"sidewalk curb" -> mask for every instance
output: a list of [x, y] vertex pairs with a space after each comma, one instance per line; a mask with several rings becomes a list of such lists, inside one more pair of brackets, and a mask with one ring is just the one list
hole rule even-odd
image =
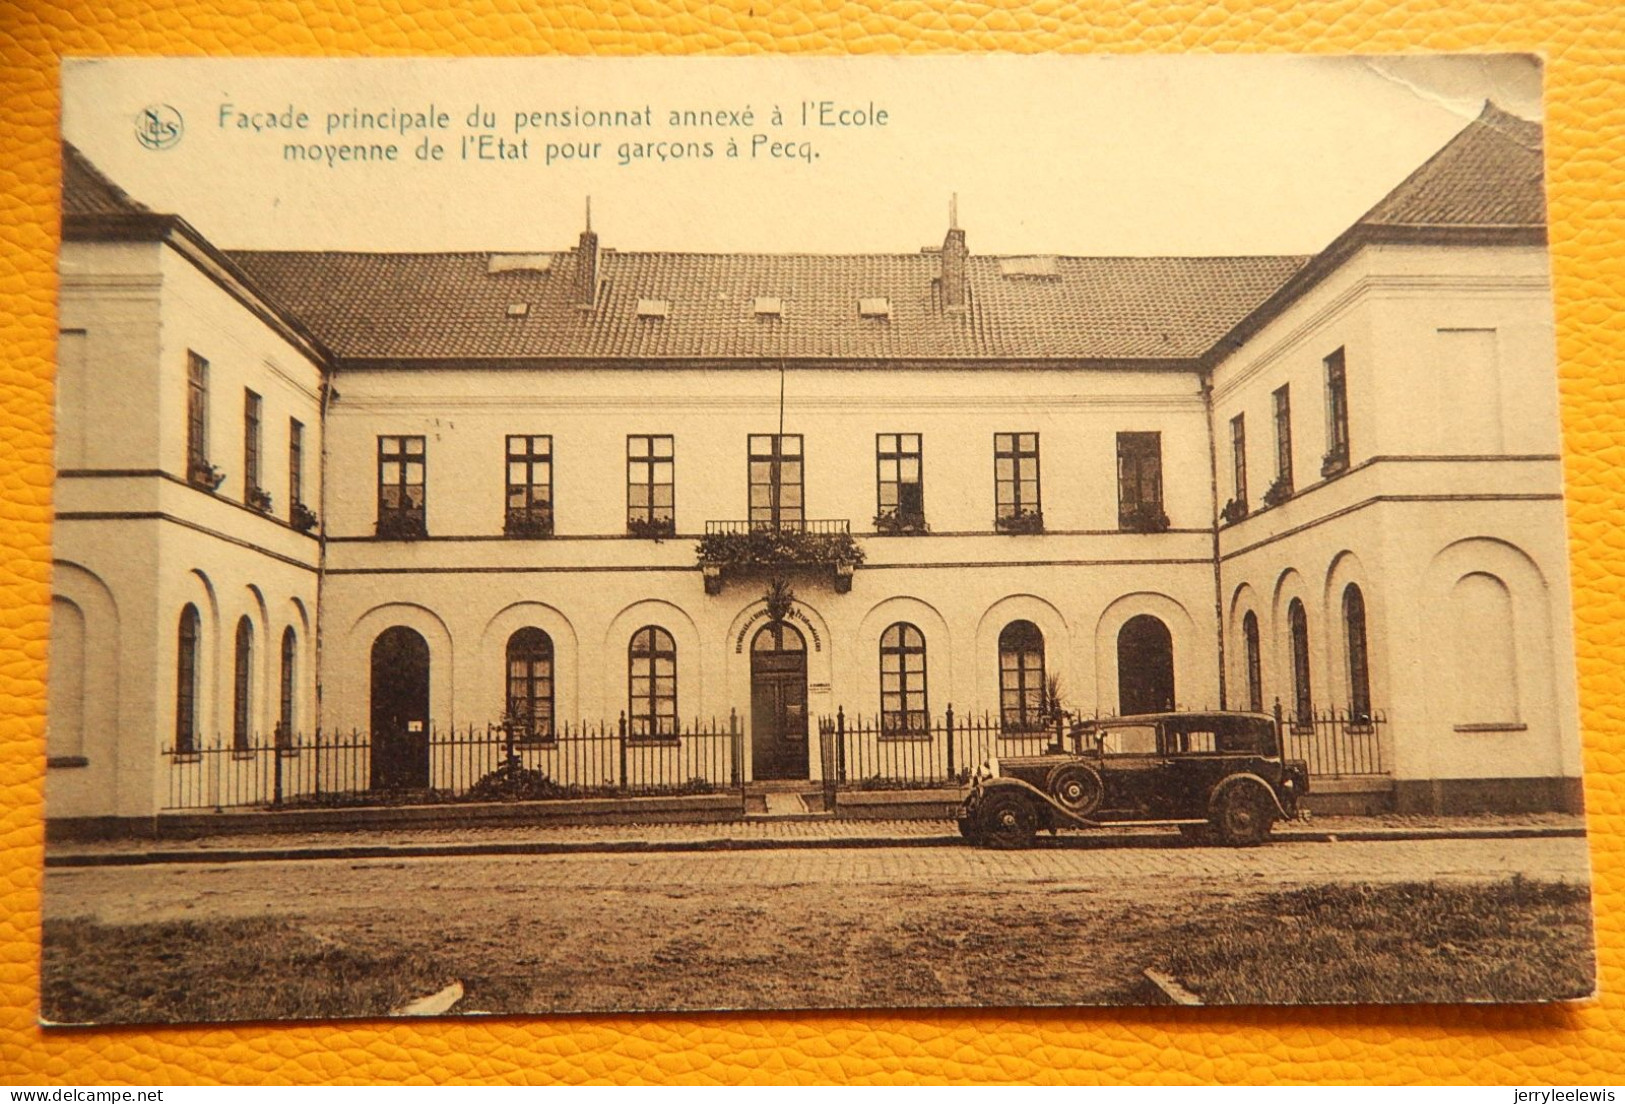
[[[481, 842], [437, 844], [390, 844], [243, 849], [175, 849], [145, 852], [97, 852], [45, 855], [46, 868], [76, 868], [181, 864], [215, 864], [272, 861], [395, 859], [471, 856], [533, 856], [587, 854], [641, 854], [786, 850], [912, 848], [966, 846], [965, 841], [956, 834], [935, 836], [757, 839], [722, 838], [668, 841], [648, 840]], [[1556, 827], [1357, 829], [1341, 832], [1288, 829], [1275, 833], [1277, 841], [1318, 843], [1479, 839], [1586, 838], [1584, 828]], [[1068, 849], [1187, 846], [1176, 836], [1095, 836], [1073, 834], [1039, 841], [1041, 847]]]

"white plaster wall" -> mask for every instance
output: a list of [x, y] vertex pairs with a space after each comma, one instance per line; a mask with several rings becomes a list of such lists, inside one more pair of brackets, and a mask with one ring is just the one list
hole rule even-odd
[[[1227, 672], [1232, 702], [1245, 695], [1244, 612], [1253, 608], [1260, 620], [1265, 698], [1292, 702], [1286, 608], [1291, 596], [1303, 599], [1309, 617], [1312, 684], [1317, 707], [1346, 707], [1349, 693], [1340, 596], [1349, 582], [1358, 582], [1366, 599], [1373, 702], [1389, 716], [1391, 765], [1397, 779], [1577, 777], [1580, 769], [1549, 285], [1544, 249], [1384, 247], [1364, 250], [1218, 366], [1214, 375], [1220, 499], [1232, 493], [1228, 421], [1238, 411], [1246, 412], [1251, 517], [1220, 530]], [[1476, 570], [1504, 580], [1513, 598], [1526, 730], [1499, 732], [1459, 732], [1449, 706], [1454, 696], [1448, 595], [1457, 578]], [[1323, 356], [1345, 348], [1350, 415], [1351, 470], [1327, 480], [1319, 476], [1326, 439]], [[1268, 511], [1259, 502], [1275, 473], [1271, 391], [1288, 381], [1292, 386], [1296, 497]], [[1489, 330], [1494, 353], [1495, 387], [1466, 386], [1440, 354], [1439, 330]]]
[[[705, 521], [747, 517], [747, 437], [779, 430], [779, 373], [773, 369], [682, 370], [651, 366], [610, 371], [565, 367], [554, 369], [341, 371], [330, 413], [330, 483], [335, 505], [328, 532], [341, 537], [371, 536], [376, 518], [376, 440], [379, 435], [424, 435], [427, 439], [427, 524], [431, 536], [497, 536], [502, 532], [505, 435], [552, 434], [554, 455], [555, 532], [563, 537], [625, 533], [627, 434], [674, 434], [677, 529], [683, 533], [703, 533]], [[900, 432], [923, 434], [926, 517], [934, 532], [991, 532], [994, 518], [994, 434], [1007, 431], [1040, 433], [1043, 510], [1050, 531], [1117, 530], [1116, 433], [1124, 431], [1161, 432], [1166, 510], [1175, 528], [1204, 528], [1211, 522], [1206, 423], [1195, 374], [1011, 369], [1011, 371], [876, 370], [795, 369], [786, 373], [784, 430], [804, 435], [806, 516], [850, 519], [854, 532], [871, 531], [876, 508], [875, 434]]]
[[[317, 541], [287, 526], [287, 419], [297, 416], [305, 425], [307, 504], [319, 508], [321, 432], [317, 367], [241, 304], [164, 245], [66, 243], [63, 250], [63, 370], [58, 379], [59, 465], [91, 473], [57, 480], [53, 592], [78, 606], [85, 616], [83, 766], [52, 767], [47, 778], [51, 816], [150, 816], [168, 803], [179, 770], [162, 757], [174, 738], [178, 624], [185, 603], [197, 603], [202, 619], [198, 695], [199, 740], [203, 746], [231, 741], [234, 634], [239, 617], [248, 616], [255, 633], [249, 714], [255, 740], [270, 741], [279, 708], [281, 631], [293, 625], [297, 642], [294, 727], [309, 732], [316, 724]], [[187, 349], [210, 359], [210, 456], [232, 476], [216, 495], [185, 485]], [[262, 395], [262, 482], [276, 500], [268, 518], [242, 505], [243, 388]]]

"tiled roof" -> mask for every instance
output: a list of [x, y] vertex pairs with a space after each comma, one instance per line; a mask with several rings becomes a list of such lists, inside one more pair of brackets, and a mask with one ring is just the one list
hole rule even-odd
[[[891, 255], [795, 255], [602, 252], [597, 309], [576, 307], [577, 252], [556, 253], [549, 266], [491, 273], [491, 253], [373, 254], [318, 252], [233, 252], [228, 254], [267, 295], [302, 320], [338, 357], [359, 359], [570, 358], [1053, 359], [1185, 359], [1199, 355], [1308, 261], [1302, 257], [1184, 258], [1055, 258], [1056, 277], [1011, 277], [1001, 273], [1000, 257], [968, 258], [969, 310], [957, 313], [941, 309], [936, 288], [941, 259], [934, 253]], [[859, 298], [888, 298], [889, 317], [860, 317]], [[782, 316], [759, 316], [753, 306], [759, 295], [782, 298]], [[666, 318], [639, 317], [639, 300], [669, 301]], [[509, 314], [514, 303], [528, 304], [523, 314]]]
[[70, 143], [63, 143], [63, 216], [134, 215], [152, 214], [148, 207], [134, 200], [104, 175]]
[[1483, 113], [1366, 214], [1357, 225], [1379, 227], [1542, 227], [1547, 223], [1543, 182], [1543, 131], [1540, 124], [1521, 119], [1486, 102]]
[[[1210, 354], [1222, 338], [1232, 343], [1370, 236], [1486, 229], [1537, 230], [1545, 226], [1541, 127], [1487, 104], [1482, 114], [1395, 189], [1311, 265], [1308, 257], [968, 257], [968, 310], [944, 310], [937, 289], [943, 259], [936, 253], [865, 255], [770, 255], [601, 252], [599, 294], [592, 310], [577, 306], [578, 250], [547, 255], [236, 251], [226, 254], [259, 290], [341, 359], [390, 360], [570, 359], [1067, 360], [1183, 361]], [[69, 146], [64, 146], [64, 214], [94, 227], [110, 216], [150, 215]], [[865, 316], [859, 299], [886, 300], [890, 310]], [[756, 311], [758, 297], [782, 300], [778, 313]]]

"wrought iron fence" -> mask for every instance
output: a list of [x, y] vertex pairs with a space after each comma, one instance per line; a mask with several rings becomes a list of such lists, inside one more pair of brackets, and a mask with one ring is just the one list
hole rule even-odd
[[840, 707], [833, 717], [820, 718], [820, 734], [826, 750], [826, 783], [839, 788], [880, 789], [955, 784], [967, 778], [973, 769], [992, 754], [1004, 757], [1041, 754], [1061, 737], [1067, 719], [1036, 729], [1010, 729], [991, 713], [968, 717], [957, 716], [950, 705], [943, 716], [924, 727], [908, 729], [888, 724], [876, 716], [848, 717]]
[[[950, 706], [943, 717], [911, 731], [888, 726], [875, 716], [847, 717], [840, 708], [833, 717], [820, 718], [820, 734], [825, 746], [825, 782], [834, 789], [881, 789], [957, 783], [992, 753], [1002, 757], [1038, 755], [1060, 742], [1073, 717], [1062, 718], [1042, 729], [1010, 730], [995, 715], [957, 717]], [[1306, 760], [1311, 777], [1328, 778], [1379, 776], [1388, 774], [1385, 758], [1386, 717], [1380, 712], [1356, 715], [1347, 710], [1328, 709], [1309, 712], [1302, 718], [1276, 710], [1285, 758]]]
[[167, 749], [162, 753], [167, 777], [166, 811], [222, 810], [227, 808], [426, 803], [461, 801], [653, 796], [725, 792], [742, 786], [743, 742], [739, 717], [692, 722], [674, 734], [650, 737], [631, 734], [624, 713], [617, 721], [565, 723], [543, 738], [497, 723], [440, 730], [429, 724], [424, 733], [388, 734], [324, 731], [235, 744], [228, 740], [186, 751]]
[[1305, 713], [1284, 712], [1277, 701], [1275, 711], [1283, 739], [1285, 758], [1307, 761], [1310, 777], [1333, 778], [1382, 776], [1388, 773], [1384, 750], [1387, 721], [1383, 712], [1357, 713], [1347, 709], [1312, 709]]

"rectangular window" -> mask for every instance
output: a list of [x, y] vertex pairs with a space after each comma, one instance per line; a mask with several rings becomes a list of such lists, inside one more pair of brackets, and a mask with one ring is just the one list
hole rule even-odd
[[881, 531], [903, 531], [924, 529], [922, 452], [921, 434], [878, 434], [877, 439], [877, 505], [876, 528]]
[[296, 419], [290, 419], [289, 430], [289, 481], [288, 490], [290, 511], [303, 503], [303, 453], [304, 449], [303, 436], [304, 424]]
[[670, 435], [629, 435], [627, 439], [627, 523], [630, 534], [642, 536], [671, 535], [674, 531], [674, 438]]
[[1238, 414], [1230, 421], [1233, 467], [1234, 500], [1244, 511], [1248, 500], [1245, 428], [1244, 415]]
[[800, 434], [749, 435], [749, 520], [753, 529], [801, 528], [805, 519], [803, 501], [803, 440]]
[[1328, 450], [1323, 460], [1322, 477], [1328, 477], [1348, 469], [1350, 456], [1345, 359], [1344, 349], [1340, 348], [1324, 359], [1326, 397]]
[[209, 464], [207, 453], [208, 361], [198, 354], [188, 351], [187, 455], [188, 478], [194, 481], [205, 475]]
[[1277, 474], [1275, 487], [1280, 489], [1275, 493], [1283, 497], [1289, 496], [1294, 488], [1289, 386], [1283, 386], [1272, 393], [1276, 442]]
[[552, 465], [552, 439], [550, 435], [511, 435], [506, 438], [506, 498], [505, 532], [510, 536], [533, 537], [551, 536], [553, 532]]
[[1136, 531], [1164, 531], [1169, 525], [1163, 508], [1160, 432], [1119, 432], [1117, 436], [1117, 453], [1119, 496], [1119, 523], [1121, 528]]
[[1030, 532], [1042, 530], [1042, 516], [1040, 496], [1039, 437], [1038, 433], [999, 433], [995, 435], [996, 527], [1007, 531]]
[[401, 539], [424, 536], [426, 532], [426, 471], [425, 438], [421, 436], [379, 436], [378, 441], [378, 510], [377, 535], [384, 538]]
[[260, 506], [259, 500], [263, 493], [260, 484], [261, 429], [262, 397], [251, 390], [244, 390], [244, 459], [243, 476], [245, 501], [256, 507]]

